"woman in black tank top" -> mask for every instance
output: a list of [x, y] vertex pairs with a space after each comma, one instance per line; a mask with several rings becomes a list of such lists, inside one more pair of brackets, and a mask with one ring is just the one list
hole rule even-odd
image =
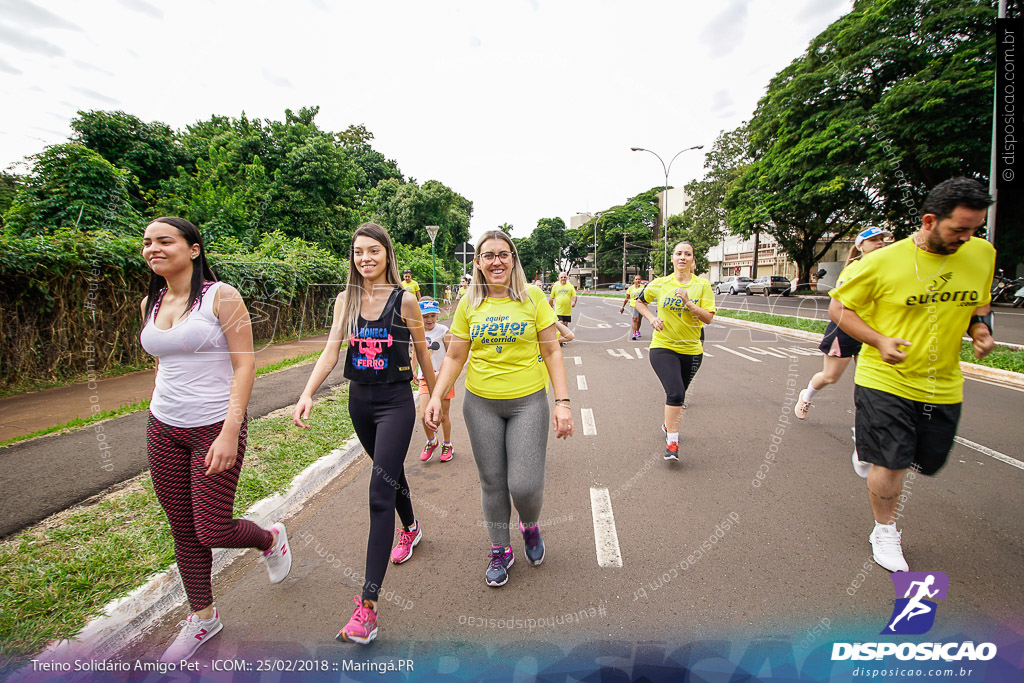
[[[422, 368], [433, 367], [426, 345], [421, 313], [415, 296], [401, 289], [392, 241], [384, 227], [366, 222], [354, 233], [346, 290], [337, 296], [329, 338], [293, 411], [293, 422], [304, 429], [313, 405], [312, 396], [339, 361], [341, 343], [348, 342], [343, 375], [350, 380], [348, 410], [361, 445], [373, 461], [369, 496], [370, 524], [363, 594], [354, 598], [356, 607], [350, 622], [338, 633], [338, 639], [367, 645], [377, 634], [377, 599], [390, 557], [396, 565], [412, 558], [412, 550], [423, 536], [413, 511], [404, 465], [415, 421], [415, 408], [411, 386], [410, 339]], [[396, 510], [401, 520], [399, 544], [391, 551]], [[433, 392], [434, 374], [425, 372], [428, 389]]]

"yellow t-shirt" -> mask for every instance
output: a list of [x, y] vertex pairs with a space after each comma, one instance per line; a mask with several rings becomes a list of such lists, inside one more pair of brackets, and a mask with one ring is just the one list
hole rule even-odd
[[413, 294], [419, 298], [419, 293], [420, 289], [417, 281], [413, 280], [406, 282], [404, 280], [399, 283], [405, 290]]
[[842, 284], [829, 294], [858, 314], [869, 326], [885, 336], [901, 338], [912, 342], [902, 363], [890, 365], [883, 361], [877, 349], [865, 344], [859, 357], [854, 383], [915, 401], [938, 404], [955, 404], [963, 401], [963, 378], [959, 365], [961, 338], [966, 332], [973, 310], [989, 302], [995, 263], [995, 250], [987, 241], [974, 237], [948, 257], [925, 252], [914, 245], [912, 238], [907, 238], [861, 258], [862, 265]]
[[554, 301], [554, 310], [556, 315], [565, 316], [571, 316], [572, 307], [571, 304], [572, 297], [576, 297], [576, 291], [572, 284], [567, 283], [563, 284], [559, 283], [552, 286], [551, 291], [551, 296]]
[[470, 341], [471, 349], [466, 380], [466, 389], [479, 396], [494, 399], [520, 398], [545, 388], [546, 380], [538, 362], [539, 355], [538, 332], [554, 324], [556, 317], [543, 292], [535, 286], [527, 285], [527, 299], [517, 303], [508, 297], [499, 299], [487, 298], [474, 310], [468, 310], [468, 298], [462, 298], [457, 307], [450, 332], [455, 336]]
[[457, 291], [457, 296], [458, 298], [462, 298], [466, 292], [467, 288], [465, 285], [460, 285]]
[[640, 292], [642, 292], [644, 288], [643, 285], [639, 286], [634, 286], [632, 285], [627, 288], [627, 294], [629, 298], [628, 302], [630, 307], [635, 308], [635, 303], [636, 299]]
[[678, 288], [685, 289], [689, 298], [698, 306], [711, 312], [716, 312], [714, 295], [708, 280], [695, 276], [691, 276], [690, 282], [684, 285], [676, 280], [674, 274], [655, 279], [646, 286], [641, 295], [646, 303], [657, 303], [657, 316], [664, 322], [664, 330], [654, 332], [649, 349], [662, 348], [689, 355], [696, 355], [704, 353], [700, 338], [700, 333], [703, 323], [686, 309], [681, 298], [674, 292]]

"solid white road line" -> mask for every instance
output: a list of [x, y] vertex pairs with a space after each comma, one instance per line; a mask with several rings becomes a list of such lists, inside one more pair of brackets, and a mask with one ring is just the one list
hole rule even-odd
[[587, 390], [588, 388], [586, 377], [583, 375], [578, 375], [577, 378], [578, 390]]
[[584, 435], [591, 436], [597, 434], [596, 425], [592, 409], [588, 408], [583, 408], [581, 411], [581, 417], [583, 424], [583, 431]]
[[590, 492], [597, 559], [600, 567], [619, 567], [623, 566], [609, 493], [607, 488], [597, 488], [591, 487]]
[[955, 441], [965, 446], [1024, 471], [1024, 463], [1011, 457], [994, 450], [981, 445], [958, 436], [956, 436]]
[[714, 344], [715, 347], [746, 359], [756, 363], [763, 362], [759, 359], [757, 359], [739, 352], [720, 345], [718, 344]]

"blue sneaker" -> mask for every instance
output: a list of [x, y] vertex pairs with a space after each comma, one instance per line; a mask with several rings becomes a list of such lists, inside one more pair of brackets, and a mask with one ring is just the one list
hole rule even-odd
[[528, 528], [524, 526], [520, 519], [519, 527], [524, 539], [526, 556], [528, 563], [532, 566], [537, 566], [541, 564], [545, 556], [545, 546], [540, 533], [538, 524]]
[[508, 568], [514, 564], [514, 555], [510, 547], [491, 546], [489, 565], [485, 575], [485, 579], [488, 586], [495, 587], [499, 587], [505, 584], [508, 580]]

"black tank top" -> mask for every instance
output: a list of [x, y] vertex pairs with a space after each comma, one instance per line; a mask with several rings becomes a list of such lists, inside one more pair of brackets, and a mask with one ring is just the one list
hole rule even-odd
[[400, 314], [400, 306], [405, 290], [396, 286], [389, 297], [379, 318], [369, 322], [359, 315], [355, 332], [350, 335], [343, 376], [353, 382], [367, 384], [410, 382], [413, 377], [410, 360], [410, 333]]

